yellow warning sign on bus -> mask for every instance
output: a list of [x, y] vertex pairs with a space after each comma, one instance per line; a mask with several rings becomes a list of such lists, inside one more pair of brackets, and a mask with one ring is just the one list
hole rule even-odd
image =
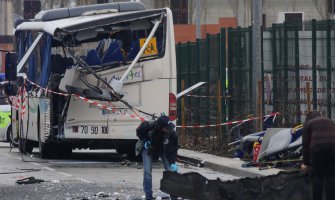
[[[156, 37], [152, 37], [143, 54], [143, 55], [147, 56], [154, 55], [158, 54], [157, 45]], [[147, 38], [141, 38], [140, 41], [140, 48], [141, 46], [141, 49], [144, 44]]]

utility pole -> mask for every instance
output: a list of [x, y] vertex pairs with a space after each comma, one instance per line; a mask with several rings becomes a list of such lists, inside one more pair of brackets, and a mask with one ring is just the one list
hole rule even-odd
[[201, 39], [201, 4], [200, 0], [197, 0], [195, 1], [196, 5], [196, 37], [197, 39]]
[[[262, 113], [262, 104], [263, 106], [262, 98], [259, 98], [260, 95], [263, 95], [263, 86], [258, 83], [262, 81], [261, 66], [261, 38], [262, 40], [261, 35], [262, 13], [262, 0], [253, 0], [253, 10], [252, 33], [252, 87], [252, 108], [254, 108], [253, 113], [255, 117], [257, 117], [255, 116], [261, 117]], [[260, 130], [255, 131], [259, 131], [262, 130], [262, 117], [260, 120], [256, 120], [260, 123], [257, 123], [256, 128]]]

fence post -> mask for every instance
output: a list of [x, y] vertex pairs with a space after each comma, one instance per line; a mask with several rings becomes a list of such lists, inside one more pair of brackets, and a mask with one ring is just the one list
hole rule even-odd
[[[187, 60], [187, 71], [186, 69], [187, 77], [187, 81], [185, 85], [185, 86], [184, 90], [185, 89], [191, 86], [191, 45], [189, 44], [191, 44], [188, 40], [187, 44], [186, 48], [187, 48], [186, 56]], [[191, 100], [192, 99], [188, 98], [185, 101], [185, 107], [189, 108], [192, 107], [191, 104]], [[192, 118], [188, 117], [185, 120], [189, 121], [187, 122], [188, 124], [192, 124]], [[191, 111], [190, 109], [189, 111]]]
[[[220, 78], [219, 78], [221, 81], [222, 96], [225, 96], [226, 91], [227, 87], [226, 82], [227, 77], [226, 76], [226, 40], [227, 38], [226, 33], [226, 29], [222, 27], [221, 32], [220, 51], [221, 55], [220, 56]], [[222, 103], [222, 111], [224, 122], [226, 119], [226, 103], [224, 100]]]
[[[178, 53], [176, 57], [177, 59], [177, 91], [180, 92], [181, 92], [181, 81], [182, 77], [181, 70], [182, 72], [181, 67], [181, 43], [179, 42], [176, 46], [176, 50]], [[180, 108], [177, 113], [178, 117], [177, 122], [179, 124], [181, 124], [180, 117], [181, 115]], [[180, 102], [177, 102], [178, 106], [179, 109], [181, 105]]]
[[288, 37], [287, 22], [284, 22], [284, 91], [283, 95], [285, 96], [284, 99], [284, 104], [283, 109], [284, 113], [282, 113], [284, 118], [284, 124], [282, 125], [286, 125], [288, 122], [288, 117], [290, 113], [288, 113]]
[[[259, 111], [254, 112], [254, 106], [256, 106], [255, 108], [256, 110], [257, 99], [258, 101], [257, 96], [255, 99], [253, 95], [257, 95], [252, 93], [257, 92], [258, 88], [257, 87], [257, 80], [255, 81], [253, 80], [257, 77], [254, 77], [254, 75], [253, 70], [257, 70], [253, 67], [260, 67], [258, 66], [253, 66], [253, 27], [251, 26], [249, 26], [247, 30], [249, 35], [248, 34], [249, 39], [249, 43], [248, 47], [249, 53], [248, 51], [249, 57], [249, 64], [248, 62], [249, 68], [249, 110], [251, 113], [249, 114], [254, 114], [258, 112]], [[257, 127], [256, 131], [260, 130]]]
[[260, 80], [257, 81], [257, 86], [258, 92], [257, 101], [256, 103], [258, 104], [257, 107], [258, 108], [256, 112], [257, 114], [258, 115], [254, 117], [260, 117], [260, 119], [258, 120], [256, 120], [256, 130], [258, 131], [262, 131], [263, 120], [262, 115], [263, 111], [262, 113], [262, 93], [263, 89], [262, 91], [263, 86], [262, 85], [262, 81]]
[[332, 114], [331, 107], [332, 109], [331, 102], [331, 70], [332, 72], [331, 67], [331, 47], [331, 20], [328, 19], [327, 22], [327, 58], [327, 117], [331, 119], [331, 112]]
[[[216, 85], [216, 90], [217, 88], [216, 92], [217, 96], [216, 94], [217, 102], [217, 122], [215, 123], [220, 124], [222, 121], [222, 117], [221, 113], [222, 109], [221, 104], [221, 81], [219, 80], [217, 80]], [[217, 146], [219, 150], [219, 146], [223, 143], [221, 143], [221, 136], [220, 138], [222, 130], [221, 126], [218, 126], [217, 129], [218, 134], [217, 135]]]
[[[233, 78], [232, 74], [233, 60], [233, 51], [232, 47], [233, 45], [232, 38], [233, 40], [232, 32], [232, 28], [228, 28], [228, 67], [227, 65], [228, 73], [228, 95], [231, 96], [232, 96], [232, 91], [233, 93], [232, 86], [232, 82]], [[227, 103], [228, 109], [228, 121], [232, 119], [233, 112], [232, 111], [232, 101], [230, 97], [228, 100], [227, 98], [228, 105]]]
[[[226, 34], [226, 30], [225, 28], [221, 28], [220, 37], [221, 37], [220, 44], [220, 78], [219, 78], [221, 82], [221, 96], [225, 97], [221, 99], [221, 106], [222, 104], [221, 111], [222, 121], [220, 122], [226, 122], [227, 117], [226, 108], [226, 98], [227, 84], [226, 86], [227, 81], [226, 72], [226, 62], [227, 64], [226, 57], [226, 41], [227, 37]], [[221, 140], [225, 140], [224, 133], [225, 132], [222, 130], [226, 130], [226, 134], [228, 132], [227, 129], [221, 129], [222, 132], [221, 133], [222, 138], [221, 138], [220, 142], [225, 142]]]
[[[210, 96], [211, 85], [210, 80], [210, 35], [208, 32], [206, 35], [206, 63], [207, 75], [206, 79], [208, 88], [207, 91], [207, 96]], [[211, 124], [211, 100], [208, 98], [206, 98], [207, 103], [208, 107], [208, 119], [207, 123], [210, 124]], [[208, 128], [209, 132], [209, 144], [210, 144], [212, 129], [210, 128]]]
[[300, 72], [299, 51], [299, 27], [297, 24], [295, 27], [295, 64], [295, 75], [296, 93], [296, 97], [297, 101], [296, 106], [296, 117], [297, 123], [301, 123], [300, 108], [301, 103], [300, 98]]
[[306, 101], [307, 105], [307, 113], [311, 112], [311, 89], [310, 91], [311, 87], [310, 86], [310, 82], [306, 82], [307, 96], [307, 103]]
[[[235, 38], [236, 40], [235, 54], [236, 58], [236, 65], [235, 65], [232, 67], [236, 69], [232, 69], [232, 73], [234, 76], [234, 71], [236, 74], [236, 71], [241, 72], [240, 70], [241, 66], [241, 27], [237, 27], [236, 36]], [[240, 100], [237, 100], [237, 96], [236, 95], [241, 92], [242, 92], [242, 86], [241, 88], [242, 82], [241, 78], [238, 78], [240, 79], [234, 81], [236, 89], [237, 89], [232, 95], [234, 101], [233, 110], [234, 113], [231, 114], [236, 114], [237, 108], [241, 108], [242, 107], [241, 102]], [[243, 98], [245, 98], [244, 96]], [[238, 105], [237, 103], [238, 101]]]
[[[200, 39], [197, 39], [196, 42], [196, 60], [197, 66], [196, 64], [197, 70], [196, 68], [197, 74], [197, 81], [199, 82], [201, 81], [200, 72]], [[200, 129], [196, 129], [196, 136], [194, 140], [194, 144], [197, 144], [200, 136]], [[197, 120], [198, 126], [201, 122], [201, 109], [197, 110]], [[201, 104], [201, 99], [199, 98], [197, 98], [197, 107], [199, 108]], [[198, 95], [200, 95], [200, 89], [198, 89], [197, 92]]]
[[263, 114], [265, 110], [265, 99], [264, 94], [265, 89], [264, 76], [264, 54], [263, 50], [264, 52], [263, 43], [263, 35], [264, 29], [263, 31], [263, 26], [264, 26], [266, 25], [262, 25], [261, 30], [261, 74], [262, 88], [263, 86], [262, 91], [262, 110]]
[[317, 54], [316, 39], [316, 21], [314, 18], [312, 21], [312, 80], [313, 100], [313, 110], [317, 110], [317, 83], [316, 66], [316, 58]]
[[273, 110], [274, 112], [278, 112], [278, 108], [276, 99], [278, 98], [277, 92], [277, 86], [278, 74], [276, 73], [277, 63], [277, 48], [276, 41], [277, 43], [276, 34], [276, 24], [272, 24], [272, 49], [272, 67], [273, 75], [272, 73], [273, 79]]
[[[182, 126], [185, 126], [185, 101], [184, 97], [182, 97], [181, 102], [181, 124], [182, 128], [181, 126], [180, 142], [181, 146], [185, 146], [186, 140], [185, 128]], [[183, 78], [181, 81], [181, 90], [182, 92], [185, 88], [185, 82]]]
[[187, 45], [187, 79], [186, 88], [190, 87], [191, 85], [191, 45], [189, 44], [191, 44], [188, 40]]

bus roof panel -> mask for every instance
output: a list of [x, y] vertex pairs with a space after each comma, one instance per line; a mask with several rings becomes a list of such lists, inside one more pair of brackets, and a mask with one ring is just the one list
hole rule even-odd
[[35, 20], [44, 21], [49, 21], [61, 19], [66, 18], [81, 16], [84, 13], [89, 11], [98, 10], [111, 9], [115, 9], [119, 12], [124, 12], [135, 11], [144, 10], [146, 9], [143, 3], [139, 2], [121, 2], [119, 3], [111, 3], [101, 4], [89, 5], [81, 6], [70, 8], [63, 8], [48, 10], [42, 11], [38, 13], [35, 17]]
[[54, 36], [56, 30], [65, 30], [69, 32], [72, 32], [85, 29], [86, 28], [92, 28], [101, 26], [111, 24], [139, 19], [158, 16], [167, 11], [164, 9], [157, 9], [153, 10], [149, 10], [131, 12], [100, 14], [100, 15], [81, 16], [61, 19], [50, 21], [36, 21], [24, 22], [16, 27], [16, 31], [43, 31], [48, 33]]

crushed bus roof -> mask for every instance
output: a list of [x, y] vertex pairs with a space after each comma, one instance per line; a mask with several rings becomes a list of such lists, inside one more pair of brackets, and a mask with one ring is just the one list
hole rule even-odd
[[16, 27], [16, 31], [43, 31], [54, 36], [57, 30], [64, 30], [67, 32], [73, 32], [85, 29], [89, 27], [90, 28], [98, 27], [106, 25], [112, 24], [129, 21], [133, 20], [159, 16], [167, 11], [165, 9], [156, 9], [152, 10], [148, 10], [129, 12], [123, 12], [102, 14], [85, 16], [82, 15], [75, 17], [60, 19], [49, 21], [39, 21], [33, 20], [35, 21], [24, 22], [20, 24]]
[[146, 9], [143, 3], [139, 2], [121, 2], [119, 3], [108, 3], [102, 4], [88, 5], [69, 8], [63, 8], [48, 10], [42, 11], [38, 13], [35, 17], [35, 20], [46, 21], [56, 20], [59, 19], [75, 17], [80, 16], [84, 13], [90, 11], [102, 10], [107, 9], [115, 9], [119, 12], [126, 12], [144, 10]]

